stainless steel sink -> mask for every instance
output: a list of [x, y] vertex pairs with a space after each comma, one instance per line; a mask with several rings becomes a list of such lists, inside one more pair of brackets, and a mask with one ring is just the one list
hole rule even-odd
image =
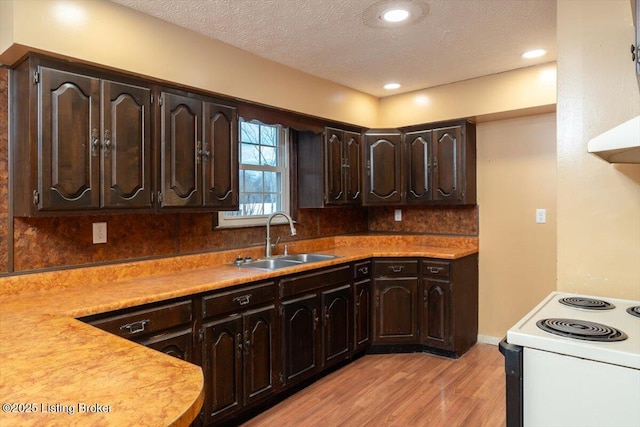
[[284, 255], [278, 258], [280, 259], [287, 260], [291, 260], [303, 263], [308, 263], [322, 261], [337, 258], [337, 256], [333, 255], [324, 254], [308, 253], [304, 253], [302, 254], [288, 255]]
[[285, 255], [275, 256], [267, 258], [248, 261], [249, 262], [236, 263], [235, 265], [242, 267], [252, 268], [266, 270], [274, 270], [305, 264], [323, 261], [338, 258], [334, 255], [309, 253], [303, 253], [305, 254]]

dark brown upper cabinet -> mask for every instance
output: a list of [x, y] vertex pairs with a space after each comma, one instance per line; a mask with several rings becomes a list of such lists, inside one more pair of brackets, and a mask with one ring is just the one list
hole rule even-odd
[[376, 130], [367, 132], [365, 136], [364, 157], [366, 164], [364, 171], [365, 178], [364, 205], [447, 204], [476, 204], [476, 164], [475, 125], [468, 121], [451, 122], [421, 125], [399, 130]]
[[469, 122], [463, 122], [455, 125], [436, 128], [432, 130], [433, 164], [433, 201], [454, 204], [476, 204], [476, 159], [475, 136], [475, 125]]
[[364, 153], [365, 164], [364, 173], [364, 205], [391, 205], [403, 203], [404, 169], [402, 142], [402, 134], [398, 131], [390, 131], [370, 131], [365, 134]]
[[361, 203], [362, 186], [361, 181], [361, 148], [362, 140], [361, 133], [329, 127], [325, 127], [323, 135], [307, 132], [297, 132], [297, 160], [298, 170], [297, 179], [299, 208], [315, 208], [327, 206], [357, 205]]
[[418, 204], [432, 200], [432, 178], [431, 169], [432, 147], [432, 131], [421, 131], [405, 132], [404, 139], [405, 150], [407, 154], [406, 158], [407, 168], [407, 182], [406, 202], [409, 204]]
[[12, 138], [12, 154], [15, 216], [36, 216], [127, 209], [138, 211], [151, 211], [153, 207], [151, 197], [151, 116], [150, 112], [151, 90], [145, 87], [95, 76], [85, 70], [31, 57], [12, 70], [12, 88], [11, 101], [13, 121]]
[[160, 94], [161, 115], [160, 126], [160, 186], [158, 194], [160, 209], [185, 208], [211, 208], [211, 210], [234, 210], [238, 208], [237, 116], [235, 108], [204, 100], [194, 96], [164, 91]]

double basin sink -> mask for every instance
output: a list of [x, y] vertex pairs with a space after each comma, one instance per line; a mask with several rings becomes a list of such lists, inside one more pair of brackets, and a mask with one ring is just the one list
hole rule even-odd
[[285, 255], [275, 256], [267, 258], [238, 262], [234, 264], [243, 267], [265, 270], [276, 270], [289, 267], [334, 259], [339, 257], [338, 256], [326, 254], [308, 253], [302, 253], [304, 254]]

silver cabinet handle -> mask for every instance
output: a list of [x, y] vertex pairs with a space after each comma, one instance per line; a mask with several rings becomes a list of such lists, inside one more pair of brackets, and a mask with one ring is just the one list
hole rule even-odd
[[120, 328], [120, 330], [126, 331], [130, 334], [134, 334], [142, 332], [145, 330], [145, 326], [150, 323], [150, 319], [146, 319], [144, 320], [138, 321], [123, 325]]
[[94, 128], [93, 130], [92, 128], [91, 139], [91, 156], [94, 157], [98, 157], [99, 145], [99, 136], [98, 129]]
[[110, 156], [111, 146], [111, 134], [109, 130], [105, 130], [103, 144], [104, 155], [105, 157], [109, 157]]
[[357, 270], [362, 274], [364, 275], [368, 274], [368, 267], [361, 267]]
[[388, 267], [392, 272], [397, 273], [401, 272], [404, 268], [404, 266], [388, 266]]
[[233, 301], [237, 303], [242, 306], [250, 303], [250, 300], [252, 295], [251, 294], [248, 294], [240, 296], [234, 298]]
[[443, 269], [442, 267], [437, 267], [429, 266], [428, 269], [429, 273], [436, 274], [440, 273]]

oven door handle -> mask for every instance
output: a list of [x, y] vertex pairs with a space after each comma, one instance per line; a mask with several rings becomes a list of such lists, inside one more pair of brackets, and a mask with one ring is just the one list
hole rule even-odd
[[504, 355], [505, 359], [506, 387], [506, 397], [507, 427], [523, 427], [523, 347], [508, 343], [505, 337], [499, 344], [499, 351]]

